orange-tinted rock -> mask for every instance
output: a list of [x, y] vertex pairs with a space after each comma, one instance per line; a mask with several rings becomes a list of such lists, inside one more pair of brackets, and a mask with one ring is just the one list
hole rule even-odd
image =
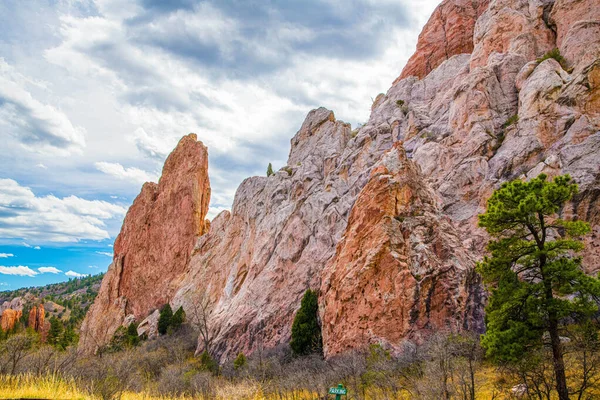
[[80, 346], [89, 352], [106, 343], [129, 314], [137, 320], [142, 320], [152, 311], [170, 301], [187, 267], [197, 237], [206, 233], [208, 227], [205, 221], [210, 199], [210, 186], [208, 176], [208, 155], [206, 147], [198, 141], [196, 134], [189, 134], [181, 139], [177, 146], [166, 160], [159, 183], [146, 183], [126, 215], [121, 231], [114, 244], [114, 259], [103, 281], [97, 298], [82, 324]]
[[405, 66], [399, 78], [395, 82], [413, 75], [420, 79], [424, 77], [437, 67], [444, 61], [457, 54], [469, 53], [473, 52], [473, 33], [477, 19], [487, 8], [489, 1], [485, 0], [478, 1], [468, 0], [445, 0], [436, 9], [422, 31], [419, 37], [416, 51]]
[[565, 38], [576, 23], [583, 21], [600, 21], [600, 3], [596, 0], [556, 0], [550, 14], [550, 22], [555, 25], [557, 37], [556, 39], [558, 47], [561, 47]]
[[28, 327], [31, 328], [37, 332], [42, 332], [45, 325], [45, 310], [43, 304], [37, 306], [33, 306], [29, 313], [28, 320]]
[[469, 329], [480, 331], [483, 312], [483, 290], [474, 273], [474, 261], [462, 246], [462, 241], [448, 219], [443, 217], [436, 207], [435, 196], [423, 183], [424, 179], [416, 165], [407, 159], [401, 142], [397, 142], [371, 174], [371, 178], [360, 194], [352, 210], [343, 239], [338, 245], [335, 257], [324, 271], [321, 289], [322, 326], [325, 356], [330, 356], [373, 343], [379, 343], [392, 348], [401, 344], [404, 339], [418, 340], [432, 331], [444, 329], [454, 330]]
[[0, 327], [3, 331], [7, 331], [13, 329], [17, 321], [21, 318], [22, 314], [22, 310], [6, 309], [1, 313], [0, 319]]
[[556, 0], [550, 16], [550, 22], [556, 27], [557, 41], [557, 46], [571, 67], [577, 68], [586, 66], [600, 57], [600, 42], [597, 37], [600, 37], [600, 2], [596, 0]]
[[555, 33], [547, 24], [547, 14], [552, 6], [551, 2], [533, 2], [518, 0], [497, 0], [489, 4], [488, 8], [481, 16], [477, 22], [473, 37], [474, 46], [470, 65], [471, 69], [487, 65], [489, 57], [495, 53], [502, 54], [510, 52], [522, 56], [528, 62], [536, 59], [555, 47]]

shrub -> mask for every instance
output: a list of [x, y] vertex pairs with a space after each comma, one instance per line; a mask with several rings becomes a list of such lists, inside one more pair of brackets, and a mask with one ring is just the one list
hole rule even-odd
[[161, 309], [158, 324], [158, 332], [163, 335], [167, 333], [168, 329], [171, 325], [171, 322], [173, 317], [173, 313], [170, 305], [168, 303]]
[[269, 177], [273, 175], [274, 175], [274, 173], [273, 168], [271, 163], [268, 164], [267, 173], [267, 177]]
[[505, 129], [512, 125], [516, 124], [519, 120], [519, 118], [518, 114], [515, 114], [507, 119], [507, 121], [503, 124], [503, 128]]
[[204, 351], [200, 356], [199, 360], [200, 362], [201, 369], [211, 372], [214, 374], [218, 373], [219, 368], [218, 364], [210, 354], [206, 351]]
[[321, 329], [319, 325], [317, 313], [318, 311], [318, 300], [317, 293], [309, 289], [306, 292], [301, 302], [301, 306], [294, 319], [292, 327], [292, 336], [290, 344], [292, 350], [295, 355], [305, 355], [313, 353], [321, 353], [322, 349], [322, 344]]
[[555, 49], [548, 51], [545, 55], [540, 58], [537, 59], [537, 62], [540, 63], [546, 60], [551, 58], [555, 60], [560, 64], [562, 68], [566, 70], [568, 67], [566, 59], [560, 54], [560, 50], [557, 48], [553, 48]]
[[240, 352], [234, 361], [233, 364], [235, 370], [239, 370], [241, 368], [245, 367], [247, 363], [247, 360], [244, 354]]

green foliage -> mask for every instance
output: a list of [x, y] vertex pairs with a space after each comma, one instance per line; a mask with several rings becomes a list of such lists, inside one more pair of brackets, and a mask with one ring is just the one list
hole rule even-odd
[[267, 173], [267, 177], [269, 177], [273, 175], [274, 175], [274, 173], [273, 168], [271, 163], [268, 164]]
[[63, 326], [60, 320], [53, 316], [50, 320], [50, 327], [47, 338], [48, 343], [54, 346], [60, 346], [60, 342], [63, 330]]
[[322, 344], [321, 329], [319, 325], [317, 313], [318, 313], [318, 297], [316, 292], [309, 289], [305, 293], [301, 302], [301, 306], [296, 315], [293, 322], [290, 346], [295, 355], [305, 355], [313, 353], [322, 353]]
[[199, 360], [201, 369], [211, 372], [214, 374], [218, 374], [219, 369], [219, 365], [209, 353], [208, 351], [204, 351], [200, 356]]
[[166, 334], [168, 330], [171, 325], [171, 322], [173, 317], [173, 313], [170, 305], [168, 303], [161, 309], [158, 322], [158, 332], [161, 334]]
[[557, 48], [553, 48], [555, 49], [549, 51], [545, 55], [540, 58], [537, 59], [538, 64], [546, 60], [551, 58], [557, 61], [561, 66], [564, 70], [567, 70], [568, 66], [566, 59], [560, 54], [560, 50]]
[[140, 337], [138, 336], [137, 329], [137, 324], [133, 323], [132, 323], [128, 326], [126, 334], [126, 340], [127, 344], [129, 347], [133, 347], [137, 346], [140, 342]]
[[507, 121], [503, 124], [503, 128], [505, 129], [515, 124], [519, 121], [519, 117], [518, 114], [515, 114], [507, 119]]
[[68, 327], [64, 328], [63, 332], [58, 342], [58, 347], [64, 350], [65, 349], [71, 345], [75, 345], [78, 341], [78, 336], [72, 326], [66, 326]]
[[595, 301], [600, 295], [600, 281], [585, 274], [581, 267], [581, 258], [575, 255], [583, 249], [580, 237], [590, 232], [590, 226], [582, 221], [569, 221], [558, 218], [557, 214], [562, 208], [577, 192], [578, 188], [568, 175], [555, 177], [551, 182], [543, 174], [528, 182], [516, 181], [504, 183], [488, 200], [486, 213], [479, 215], [479, 225], [485, 228], [492, 238], [487, 247], [490, 255], [478, 264], [478, 270], [491, 294], [486, 309], [486, 332], [481, 341], [487, 356], [498, 362], [519, 362], [530, 352], [542, 348], [544, 336], [548, 331], [551, 343], [557, 390], [561, 399], [568, 397], [559, 331], [569, 320], [579, 322], [587, 320], [599, 309]]
[[186, 318], [186, 316], [185, 312], [182, 307], [178, 307], [180, 308], [176, 311], [171, 320], [171, 327], [173, 331], [175, 331], [179, 329], [181, 325], [185, 322]]
[[397, 100], [396, 103], [397, 106], [400, 107], [404, 106], [405, 105], [405, 101], [403, 100]]
[[235, 370], [238, 370], [245, 367], [247, 363], [247, 359], [245, 355], [243, 353], [239, 353], [235, 360], [234, 359], [233, 365]]
[[293, 174], [293, 171], [291, 167], [287, 166], [286, 166], [281, 169], [289, 174], [287, 175], [290, 176]]

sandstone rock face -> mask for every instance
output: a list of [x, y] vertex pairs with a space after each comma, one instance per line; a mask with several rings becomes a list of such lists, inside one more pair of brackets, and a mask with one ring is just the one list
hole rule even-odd
[[106, 343], [123, 322], [126, 315], [133, 314], [137, 320], [142, 320], [152, 311], [171, 300], [188, 265], [197, 237], [206, 233], [205, 217], [207, 213], [210, 199], [210, 186], [208, 178], [208, 155], [206, 147], [199, 141], [194, 133], [183, 138], [166, 160], [159, 184], [146, 183], [126, 215], [121, 231], [114, 244], [114, 259], [103, 281], [97, 299], [86, 316], [81, 329], [81, 348], [89, 352]]
[[8, 309], [4, 309], [0, 317], [0, 328], [5, 332], [13, 329], [19, 319], [22, 315], [22, 311], [20, 310]]
[[419, 36], [416, 53], [409, 59], [400, 76], [394, 83], [413, 75], [421, 79], [437, 67], [444, 61], [455, 55], [466, 53], [470, 54], [473, 50], [473, 36], [475, 25], [479, 17], [487, 8], [489, 0], [444, 0], [436, 9]]
[[344, 236], [337, 248], [336, 255], [324, 271], [321, 289], [324, 350], [326, 357], [373, 343], [383, 344], [386, 348], [394, 348], [407, 339], [418, 340], [425, 331], [446, 329], [456, 331], [463, 329], [483, 331], [482, 322], [484, 295], [474, 270], [474, 260], [464, 247], [449, 219], [442, 216], [437, 207], [434, 193], [421, 183], [424, 179], [417, 165], [407, 159], [401, 142], [396, 142], [393, 148], [383, 156], [354, 204]]
[[[270, 177], [255, 177], [245, 180], [237, 191], [231, 212], [223, 212], [212, 221], [210, 232], [199, 239], [188, 273], [173, 300], [174, 310], [182, 304], [188, 318], [194, 318], [193, 304], [208, 295], [211, 305], [211, 327], [214, 331], [217, 354], [224, 359], [235, 355], [240, 351], [250, 353], [259, 346], [272, 347], [289, 341], [292, 318], [307, 287], [319, 288], [320, 273], [324, 265], [333, 255], [346, 223], [346, 218], [360, 187], [368, 177], [368, 169], [377, 153], [383, 151], [384, 140], [366, 135], [352, 139], [350, 125], [336, 119], [332, 111], [322, 108], [310, 112], [301, 128], [292, 140], [287, 166]], [[368, 143], [368, 150], [362, 147]]]
[[33, 306], [30, 311], [28, 317], [28, 326], [37, 332], [41, 332], [43, 330], [45, 323], [45, 312], [44, 305], [40, 304], [39, 306]]
[[[578, 181], [581, 193], [562, 213], [591, 222], [593, 233], [587, 237], [584, 261], [591, 273], [600, 266], [600, 62], [596, 50], [600, 44], [600, 36], [595, 35], [597, 1], [493, 0], [486, 2], [445, 1], [425, 29], [409, 69], [384, 95], [377, 96], [368, 122], [356, 131], [323, 108], [311, 111], [291, 143], [288, 165], [271, 177], [253, 177], [244, 181], [237, 190], [232, 210], [218, 215], [207, 228], [201, 206], [182, 207], [198, 197], [205, 198], [208, 182], [194, 186], [202, 169], [189, 168], [197, 154], [168, 160], [164, 170], [176, 170], [179, 179], [164, 198], [164, 184], [146, 184], [128, 214], [115, 248], [115, 259], [104, 280], [100, 294], [85, 321], [82, 333], [82, 347], [89, 349], [104, 343], [130, 313], [139, 321], [168, 300], [174, 309], [182, 305], [192, 321], [200, 303], [207, 302], [215, 355], [222, 359], [289, 342], [291, 323], [305, 289], [319, 289], [325, 348], [328, 356], [376, 341], [393, 350], [407, 340], [419, 340], [436, 329], [482, 329], [483, 290], [472, 272], [475, 260], [483, 255], [486, 233], [477, 227], [477, 215], [485, 210], [486, 199], [505, 180], [569, 173]], [[569, 64], [566, 71], [554, 58], [538, 63], [537, 58], [558, 46]], [[173, 237], [168, 246], [162, 246], [167, 234]], [[186, 154], [179, 146], [172, 154]]]
[[490, 2], [489, 6], [477, 21], [473, 39], [474, 43], [473, 52], [470, 64], [472, 69], [478, 67], [483, 67], [488, 64], [490, 56], [497, 54], [517, 54], [523, 57], [528, 61], [534, 60], [555, 47], [555, 34], [548, 24], [548, 14], [553, 5], [553, 0], [495, 0]]

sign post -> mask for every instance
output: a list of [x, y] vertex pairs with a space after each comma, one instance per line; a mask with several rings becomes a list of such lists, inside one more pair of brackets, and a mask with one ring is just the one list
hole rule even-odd
[[336, 400], [341, 400], [341, 396], [343, 395], [347, 395], [347, 390], [342, 384], [338, 384], [338, 385], [339, 386], [330, 388], [328, 393], [331, 394], [335, 394], [336, 396]]

